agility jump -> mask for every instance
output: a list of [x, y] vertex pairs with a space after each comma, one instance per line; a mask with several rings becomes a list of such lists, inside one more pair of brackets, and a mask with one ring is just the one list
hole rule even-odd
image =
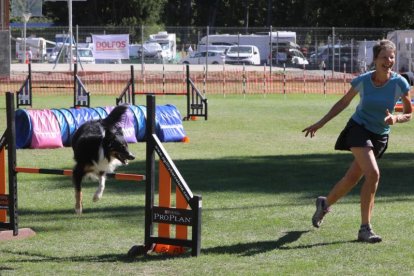
[[193, 82], [190, 77], [190, 72], [189, 65], [186, 65], [186, 92], [180, 93], [173, 93], [167, 92], [163, 93], [143, 92], [136, 92], [135, 89], [134, 69], [131, 64], [131, 76], [127, 84], [121, 93], [121, 94], [116, 100], [116, 105], [123, 103], [129, 103], [135, 106], [136, 102], [135, 95], [177, 95], [186, 96], [187, 104], [187, 115], [183, 120], [188, 120], [192, 119], [196, 117], [203, 117], [206, 121], [208, 117], [208, 101], [197, 88]]
[[90, 107], [90, 94], [81, 80], [77, 73], [77, 63], [74, 64], [73, 82], [73, 86], [63, 85], [48, 86], [42, 85], [39, 86], [33, 85], [33, 80], [32, 76], [31, 63], [28, 63], [28, 75], [23, 83], [21, 87], [17, 92], [16, 103], [17, 109], [21, 106], [32, 106], [33, 101], [32, 97], [33, 93], [33, 89], [40, 88], [68, 89], [73, 89], [73, 93], [74, 97], [73, 102], [73, 107]]
[[[132, 257], [149, 253], [153, 251], [177, 254], [184, 252], [186, 248], [191, 248], [191, 256], [199, 256], [201, 246], [201, 218], [202, 200], [201, 196], [194, 195], [155, 133], [155, 95], [147, 95], [147, 131], [148, 135], [146, 143], [146, 175], [113, 173], [107, 176], [120, 180], [137, 181], [146, 180], [145, 193], [145, 237], [143, 245], [134, 245], [128, 252], [128, 256]], [[0, 229], [11, 230], [14, 236], [19, 235], [18, 220], [18, 190], [17, 173], [23, 173], [50, 174], [70, 176], [73, 170], [46, 169], [36, 168], [25, 168], [17, 166], [16, 155], [16, 142], [14, 94], [7, 91], [6, 98], [7, 128], [0, 140]], [[155, 182], [155, 153], [159, 158], [159, 206], [154, 206]], [[176, 206], [171, 206], [171, 184], [176, 185]], [[175, 225], [175, 237], [171, 237], [170, 229], [171, 225]], [[8, 169], [6, 174], [6, 156], [5, 151], [7, 145]], [[156, 223], [158, 227], [157, 235], [153, 234]], [[191, 237], [188, 237], [188, 227], [191, 227]], [[6, 186], [6, 177], [8, 182]]]

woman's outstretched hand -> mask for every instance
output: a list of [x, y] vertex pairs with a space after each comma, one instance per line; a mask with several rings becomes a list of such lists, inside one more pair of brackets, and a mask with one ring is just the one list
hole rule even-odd
[[312, 138], [315, 136], [316, 131], [322, 127], [324, 125], [319, 122], [316, 123], [302, 130], [302, 132], [305, 132], [305, 136], [306, 138], [309, 134], [311, 139]]

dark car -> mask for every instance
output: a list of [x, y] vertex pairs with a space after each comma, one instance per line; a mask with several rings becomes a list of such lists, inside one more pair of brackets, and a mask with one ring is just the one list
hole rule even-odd
[[319, 48], [317, 53], [312, 54], [309, 59], [310, 64], [308, 68], [313, 69], [321, 69], [332, 70], [342, 72], [354, 73], [360, 71], [360, 65], [357, 56], [357, 50], [353, 47], [342, 45], [335, 45], [335, 47], [330, 46], [326, 46]]

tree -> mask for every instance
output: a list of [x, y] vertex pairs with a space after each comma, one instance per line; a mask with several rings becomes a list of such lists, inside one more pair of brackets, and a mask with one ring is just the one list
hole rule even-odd
[[[134, 23], [138, 25], [150, 25], [162, 23], [163, 13], [164, 7], [167, 1], [165, 0], [125, 0], [121, 1], [103, 0], [89, 0], [85, 2], [73, 2], [73, 24], [94, 26], [107, 25], [121, 25]], [[55, 22], [59, 24], [68, 24], [67, 7], [60, 2], [45, 2], [44, 7], [44, 13], [46, 17], [56, 18]]]
[[[266, 27], [271, 26], [278, 27], [366, 27], [414, 28], [414, 1], [390, 0], [338, 0], [334, 1], [326, 0], [230, 0], [124, 0], [120, 1], [106, 0], [88, 0], [84, 2], [73, 1], [73, 24], [94, 26], [111, 25], [150, 25], [183, 26], [236, 27]], [[46, 17], [57, 24], [68, 25], [67, 5], [62, 5], [63, 2], [44, 2], [43, 11]]]

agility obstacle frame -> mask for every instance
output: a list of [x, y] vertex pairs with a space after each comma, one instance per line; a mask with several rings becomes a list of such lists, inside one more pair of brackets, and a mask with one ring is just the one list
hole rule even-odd
[[[179, 254], [185, 251], [184, 248], [191, 248], [191, 255], [196, 256], [200, 255], [201, 241], [201, 220], [202, 200], [201, 196], [194, 195], [155, 133], [155, 95], [147, 95], [147, 131], [148, 135], [146, 145], [146, 175], [114, 173], [106, 176], [119, 180], [140, 181], [146, 180], [145, 197], [145, 236], [143, 245], [134, 245], [128, 252], [128, 256], [133, 257], [146, 254], [152, 251]], [[41, 174], [49, 174], [71, 176], [73, 170], [30, 168], [18, 167], [16, 159], [16, 142], [14, 94], [7, 91], [6, 96], [7, 128], [0, 140], [0, 229], [12, 230], [14, 236], [19, 235], [18, 222], [18, 212], [17, 173]], [[159, 204], [154, 206], [155, 182], [155, 153], [159, 158]], [[171, 183], [176, 185], [176, 207], [171, 207]], [[175, 237], [170, 237], [171, 225], [175, 225]], [[8, 171], [6, 174], [6, 145], [8, 154]], [[158, 223], [158, 232], [154, 234], [154, 225]], [[191, 238], [189, 238], [188, 228], [191, 228]], [[8, 185], [5, 184], [7, 175]]]
[[23, 83], [21, 87], [17, 92], [16, 103], [17, 109], [21, 106], [32, 106], [33, 100], [32, 96], [33, 94], [33, 89], [40, 88], [68, 89], [67, 88], [73, 89], [73, 93], [74, 97], [73, 102], [73, 107], [90, 107], [90, 94], [81, 80], [77, 73], [77, 63], [74, 64], [73, 82], [73, 86], [47, 86], [43, 85], [37, 86], [32, 83], [33, 79], [32, 77], [31, 62], [28, 65], [28, 75]]
[[190, 69], [189, 65], [186, 65], [186, 92], [182, 93], [175, 93], [165, 92], [161, 93], [145, 92], [135, 92], [134, 68], [131, 64], [131, 77], [128, 82], [124, 89], [116, 100], [116, 105], [124, 103], [129, 103], [135, 105], [136, 103], [135, 95], [167, 95], [186, 96], [187, 100], [187, 115], [183, 120], [188, 120], [197, 117], [203, 117], [206, 121], [208, 117], [208, 101], [203, 94], [199, 91], [190, 77]]

